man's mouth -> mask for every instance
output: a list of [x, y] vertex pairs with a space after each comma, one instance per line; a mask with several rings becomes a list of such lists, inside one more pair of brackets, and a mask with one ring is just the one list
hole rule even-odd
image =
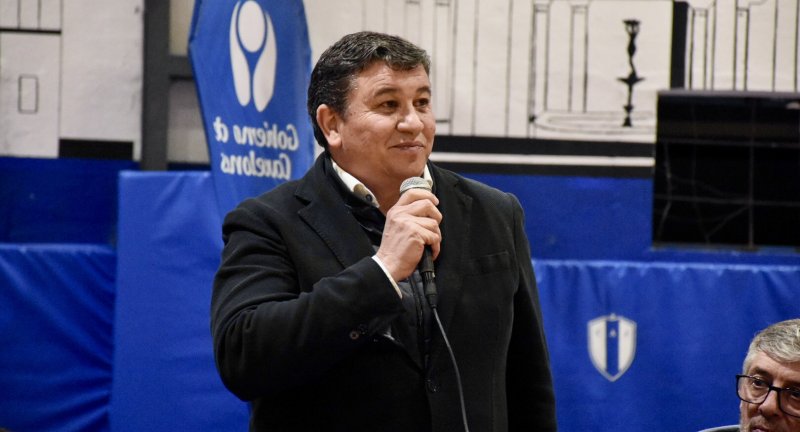
[[401, 143], [394, 146], [396, 148], [402, 150], [413, 150], [424, 149], [424, 145], [420, 143], [416, 142], [404, 142], [406, 143]]

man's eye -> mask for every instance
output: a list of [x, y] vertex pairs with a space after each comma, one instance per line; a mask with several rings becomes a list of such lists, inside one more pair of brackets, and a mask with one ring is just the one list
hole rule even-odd
[[784, 391], [787, 393], [789, 400], [790, 400], [794, 403], [800, 403], [800, 390], [796, 389], [788, 389]]
[[752, 386], [758, 388], [766, 388], [770, 385], [765, 381], [757, 378], [753, 378], [752, 381]]
[[397, 107], [398, 105], [398, 103], [397, 102], [393, 100], [388, 100], [390, 101], [385, 101], [381, 103], [380, 102], [380, 107], [388, 109], [392, 109]]
[[424, 99], [419, 99], [415, 102], [415, 106], [419, 108], [424, 107], [426, 107], [430, 105], [430, 100], [426, 98], [422, 98]]

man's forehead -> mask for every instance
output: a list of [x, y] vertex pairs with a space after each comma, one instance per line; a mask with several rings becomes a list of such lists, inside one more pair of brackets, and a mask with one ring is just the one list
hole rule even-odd
[[376, 61], [363, 68], [356, 76], [356, 80], [375, 80], [388, 79], [396, 77], [411, 76], [428, 79], [428, 74], [421, 64], [409, 69], [394, 68], [385, 62], [380, 61]]
[[380, 63], [375, 63], [372, 67], [365, 69], [358, 74], [350, 89], [350, 94], [360, 94], [367, 97], [375, 97], [383, 94], [390, 93], [411, 91], [416, 94], [431, 93], [429, 78], [422, 65], [410, 70], [399, 70], [393, 69], [387, 65]]

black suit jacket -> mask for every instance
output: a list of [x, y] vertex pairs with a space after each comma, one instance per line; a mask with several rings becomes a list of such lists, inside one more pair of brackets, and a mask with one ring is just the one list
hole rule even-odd
[[[286, 183], [258, 197], [245, 201], [225, 217], [223, 228], [224, 250], [213, 288], [211, 319], [216, 363], [223, 382], [240, 399], [252, 401], [251, 430], [278, 431], [462, 431], [456, 374], [441, 334], [434, 330], [428, 367], [380, 332], [395, 320], [404, 319], [405, 308], [384, 272], [372, 258], [374, 249], [327, 174], [322, 155], [303, 179]], [[462, 380], [470, 431], [555, 431], [554, 397], [545, 338], [521, 207], [514, 196], [430, 165], [443, 222], [441, 252], [435, 263], [441, 321], [452, 346]]]

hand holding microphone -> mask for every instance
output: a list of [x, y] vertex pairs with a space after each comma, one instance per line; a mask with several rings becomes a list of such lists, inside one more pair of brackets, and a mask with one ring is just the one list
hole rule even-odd
[[428, 261], [431, 274], [433, 270], [433, 260], [438, 254], [440, 249], [441, 235], [439, 227], [442, 216], [437, 208], [438, 198], [432, 194], [429, 183], [420, 177], [413, 177], [404, 181], [400, 189], [400, 197], [398, 201], [387, 213], [383, 236], [377, 255], [395, 280], [399, 281], [408, 277], [417, 267], [424, 255], [423, 261]]

